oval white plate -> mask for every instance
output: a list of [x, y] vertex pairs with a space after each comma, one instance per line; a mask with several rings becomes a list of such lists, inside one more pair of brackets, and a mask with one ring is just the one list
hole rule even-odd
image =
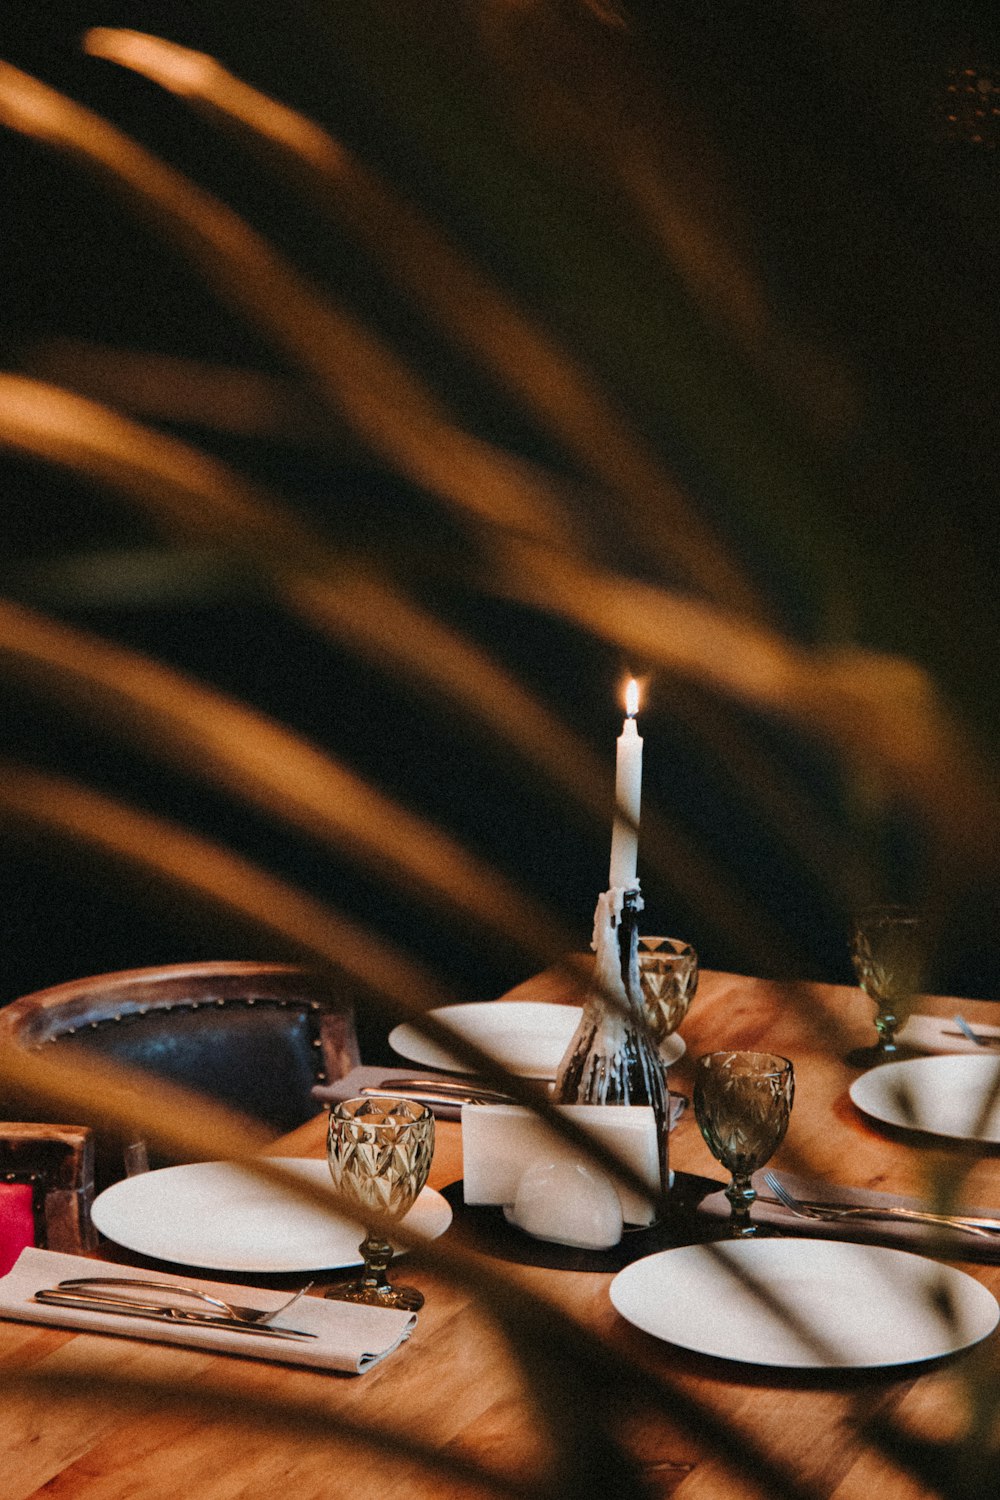
[[[200, 1268], [265, 1273], [317, 1271], [361, 1264], [358, 1247], [364, 1231], [347, 1219], [335, 1216], [227, 1162], [211, 1162], [169, 1167], [125, 1179], [102, 1192], [93, 1203], [92, 1218], [99, 1231], [115, 1243], [145, 1256]], [[407, 1226], [433, 1240], [451, 1223], [452, 1210], [442, 1195], [425, 1187], [407, 1217]], [[275, 1158], [278, 1163], [309, 1182], [333, 1190], [326, 1161]]]
[[[461, 1037], [481, 1047], [513, 1074], [526, 1078], [553, 1079], [582, 1015], [581, 1007], [525, 1001], [498, 1002], [494, 1001], [450, 1006], [430, 1011], [431, 1016], [452, 1027]], [[397, 1054], [421, 1065], [443, 1071], [469, 1073], [469, 1067], [419, 1033], [413, 1026], [404, 1023], [391, 1030], [388, 1041]], [[660, 1051], [668, 1064], [677, 1060], [686, 1051], [683, 1039], [676, 1034], [668, 1038]]]
[[[936, 1055], [883, 1064], [863, 1074], [850, 1085], [850, 1097], [861, 1111], [873, 1118], [901, 1129], [917, 1130], [946, 1138], [1000, 1144], [1000, 1095], [994, 1104], [982, 1128], [976, 1129], [984, 1098], [1000, 1079], [1000, 1058], [994, 1056]], [[913, 1108], [907, 1109], [902, 1092]]]
[[[664, 1251], [631, 1264], [617, 1275], [609, 1288], [613, 1305], [628, 1322], [654, 1336], [700, 1354], [763, 1366], [808, 1369], [894, 1366], [941, 1357], [980, 1341], [997, 1326], [1000, 1310], [992, 1292], [966, 1273], [905, 1251], [843, 1242], [776, 1238], [687, 1246]], [[815, 1346], [754, 1295], [734, 1272], [755, 1279], [811, 1331]], [[932, 1300], [944, 1293], [954, 1312], [954, 1325], [945, 1321]]]

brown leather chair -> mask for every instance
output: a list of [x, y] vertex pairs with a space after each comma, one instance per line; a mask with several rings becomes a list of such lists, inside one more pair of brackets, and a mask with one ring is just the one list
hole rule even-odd
[[[336, 981], [295, 966], [274, 963], [217, 961], [130, 970], [75, 980], [16, 999], [0, 1010], [0, 1046], [33, 1049], [57, 1047], [62, 1058], [74, 1051], [93, 1052], [197, 1090], [259, 1118], [283, 1134], [320, 1112], [310, 1092], [315, 1084], [335, 1081], [359, 1063], [352, 998], [336, 989]], [[107, 1158], [98, 1141], [98, 1186], [109, 1177]]]

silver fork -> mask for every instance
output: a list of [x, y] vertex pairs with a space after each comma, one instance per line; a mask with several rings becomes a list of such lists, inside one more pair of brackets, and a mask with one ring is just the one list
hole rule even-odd
[[[309, 1282], [276, 1308], [268, 1310], [232, 1304], [195, 1288], [159, 1281], [132, 1278], [88, 1277], [61, 1281], [56, 1289], [71, 1296], [78, 1293], [83, 1299], [88, 1288], [108, 1288], [154, 1290], [158, 1292], [189, 1297], [213, 1307], [235, 1321], [256, 1325], [268, 1324], [299, 1300], [314, 1284]], [[113, 1294], [108, 1300], [131, 1302], [136, 1299], [117, 1297]]]
[[798, 1217], [818, 1221], [836, 1222], [843, 1220], [896, 1220], [929, 1224], [989, 1239], [1000, 1234], [1000, 1221], [938, 1214], [928, 1210], [911, 1209], [900, 1205], [875, 1206], [819, 1203], [797, 1199], [771, 1172], [765, 1172], [764, 1180], [780, 1204]]

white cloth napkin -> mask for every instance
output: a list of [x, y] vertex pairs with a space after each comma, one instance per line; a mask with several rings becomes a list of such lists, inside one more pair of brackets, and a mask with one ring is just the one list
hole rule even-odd
[[[917, 1051], [929, 1053], [950, 1053], [1000, 1056], [1000, 1046], [985, 1047], [969, 1040], [961, 1034], [952, 1017], [941, 1017], [918, 1013], [911, 1016], [899, 1030], [896, 1039], [900, 1046]], [[985, 1037], [1000, 1038], [1000, 1026], [985, 1024], [978, 1021], [973, 1025], [973, 1030]]]
[[[314, 1085], [311, 1091], [313, 1098], [324, 1105], [328, 1105], [356, 1097], [364, 1088], [397, 1087], [397, 1079], [426, 1079], [429, 1087], [440, 1074], [424, 1073], [419, 1067], [397, 1068], [383, 1066], [361, 1065], [331, 1084]], [[449, 1102], [442, 1100], [431, 1105], [432, 1112], [436, 1118], [459, 1120], [461, 1116], [461, 1100]]]
[[[756, 1201], [752, 1208], [752, 1219], [788, 1233], [832, 1239], [894, 1245], [904, 1249], [939, 1251], [941, 1231], [932, 1226], [891, 1219], [856, 1219], [833, 1221], [808, 1220], [794, 1215], [781, 1204]], [[927, 1203], [915, 1198], [841, 1186], [772, 1170], [773, 1175], [797, 1198], [823, 1203], [875, 1207], [898, 1206], [919, 1209], [928, 1207]], [[949, 1232], [950, 1258], [993, 1263], [1000, 1262], [1000, 1235], [987, 1238], [956, 1230]], [[697, 1210], [713, 1218], [729, 1218], [730, 1205], [722, 1190], [703, 1198]], [[1000, 1219], [1000, 1207], [963, 1207], [956, 1211], [969, 1215]], [[752, 1184], [760, 1195], [773, 1197], [761, 1171], [753, 1176]]]
[[169, 1324], [129, 1316], [35, 1303], [34, 1293], [68, 1279], [103, 1275], [186, 1285], [238, 1304], [264, 1308], [280, 1305], [289, 1293], [199, 1280], [183, 1275], [158, 1277], [148, 1271], [30, 1247], [22, 1252], [11, 1271], [0, 1279], [0, 1317], [81, 1331], [98, 1332], [358, 1375], [390, 1354], [409, 1337], [417, 1318], [404, 1311], [327, 1300], [307, 1295], [276, 1322], [318, 1335], [298, 1342], [202, 1325]]

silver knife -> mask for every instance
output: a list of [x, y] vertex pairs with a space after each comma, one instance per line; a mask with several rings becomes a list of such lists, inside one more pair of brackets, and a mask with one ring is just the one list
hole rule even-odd
[[985, 1237], [1000, 1235], [1000, 1220], [984, 1216], [939, 1214], [929, 1210], [914, 1209], [901, 1205], [870, 1205], [809, 1199], [799, 1199], [799, 1211], [792, 1209], [778, 1198], [760, 1193], [757, 1201], [786, 1209], [804, 1220], [816, 1220], [825, 1219], [829, 1222], [852, 1219], [877, 1221], [922, 1223]]
[[117, 1314], [185, 1326], [213, 1327], [282, 1339], [313, 1339], [319, 1335], [309, 1331], [291, 1329], [270, 1324], [262, 1325], [164, 1305], [114, 1297], [87, 1297], [70, 1292], [53, 1289], [42, 1289], [35, 1293], [33, 1300], [42, 1304]]
[[509, 1104], [515, 1102], [511, 1096], [485, 1086], [481, 1087], [473, 1083], [439, 1083], [435, 1081], [400, 1079], [392, 1079], [383, 1084], [365, 1086], [359, 1092], [364, 1096], [383, 1096], [389, 1098], [405, 1098], [421, 1103], [457, 1106], [463, 1103], [486, 1103]]
[[941, 1036], [958, 1038], [962, 1037], [973, 1042], [978, 1046], [1000, 1046], [1000, 1035], [977, 1032], [971, 1029], [967, 1031], [942, 1029]]
[[508, 1093], [474, 1077], [459, 1076], [455, 1075], [443, 1076], [425, 1074], [405, 1077], [397, 1076], [385, 1078], [380, 1086], [387, 1090], [420, 1088], [442, 1093], [471, 1094], [494, 1097], [499, 1101], [511, 1100], [512, 1096]]

